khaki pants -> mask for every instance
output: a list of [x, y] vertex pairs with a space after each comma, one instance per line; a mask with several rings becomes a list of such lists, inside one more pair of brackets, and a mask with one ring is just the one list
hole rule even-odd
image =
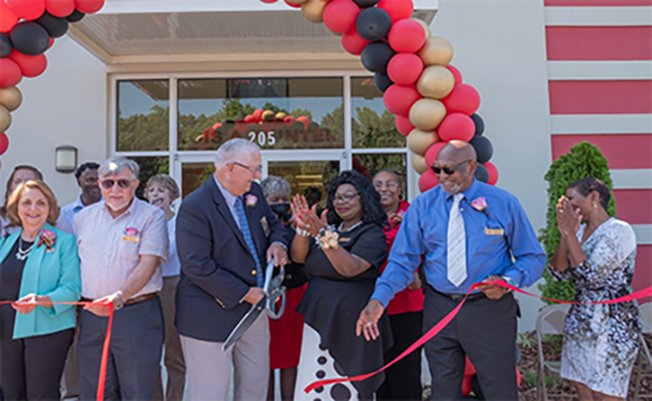
[[164, 353], [164, 362], [168, 377], [166, 386], [165, 397], [164, 396], [161, 372], [161, 366], [159, 366], [159, 373], [157, 387], [154, 396], [154, 400], [161, 401], [180, 401], [183, 399], [186, 377], [186, 369], [179, 336], [175, 326], [175, 297], [177, 285], [179, 281], [179, 275], [175, 276], [163, 277], [163, 287], [159, 295], [161, 299], [164, 321], [165, 334]]

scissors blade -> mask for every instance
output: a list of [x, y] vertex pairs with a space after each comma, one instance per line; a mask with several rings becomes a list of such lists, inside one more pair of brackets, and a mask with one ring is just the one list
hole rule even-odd
[[233, 344], [238, 341], [249, 328], [255, 322], [259, 316], [265, 309], [266, 297], [262, 297], [264, 298], [260, 301], [249, 310], [238, 323], [223, 344], [222, 351], [229, 349]]

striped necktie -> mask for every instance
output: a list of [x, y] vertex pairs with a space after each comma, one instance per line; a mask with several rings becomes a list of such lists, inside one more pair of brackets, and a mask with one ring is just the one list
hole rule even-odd
[[466, 242], [464, 222], [459, 207], [460, 201], [464, 198], [463, 194], [459, 193], [454, 195], [454, 201], [450, 211], [449, 218], [447, 236], [447, 277], [449, 281], [458, 288], [467, 278], [466, 253]]
[[256, 268], [257, 284], [258, 287], [263, 287], [264, 283], [264, 278], [258, 254], [257, 253], [252, 236], [241, 198], [237, 197], [235, 202], [236, 210], [239, 221], [240, 228], [243, 235], [248, 248], [254, 259], [256, 264]]

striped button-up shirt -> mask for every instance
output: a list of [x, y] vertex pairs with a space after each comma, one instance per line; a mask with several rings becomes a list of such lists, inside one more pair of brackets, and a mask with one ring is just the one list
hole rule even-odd
[[[119, 290], [139, 263], [141, 255], [150, 255], [159, 257], [162, 262], [168, 261], [168, 235], [166, 217], [161, 209], [135, 198], [127, 210], [116, 218], [112, 217], [106, 204], [102, 201], [84, 208], [73, 219], [73, 231], [77, 238], [79, 252], [82, 283], [82, 296], [86, 298], [97, 299], [114, 293]], [[160, 291], [162, 287], [162, 278], [161, 269], [159, 264], [153, 277], [134, 297], [141, 295]]]

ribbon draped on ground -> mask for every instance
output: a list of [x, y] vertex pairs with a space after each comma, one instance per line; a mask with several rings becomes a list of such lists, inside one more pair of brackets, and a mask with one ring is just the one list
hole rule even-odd
[[346, 378], [329, 379], [313, 382], [303, 390], [307, 393], [326, 385], [344, 382], [362, 381], [383, 371], [398, 362], [411, 353], [420, 347], [436, 335], [453, 320], [466, 301], [471, 292], [479, 286], [488, 285], [498, 285], [519, 293], [555, 303], [570, 304], [588, 304], [595, 305], [620, 303], [644, 298], [652, 295], [652, 286], [648, 287], [625, 296], [609, 300], [585, 303], [574, 301], [561, 300], [539, 296], [513, 286], [502, 280], [495, 280], [487, 283], [476, 283], [472, 285], [461, 302], [439, 322], [429, 330], [413, 344], [393, 360], [384, 366], [373, 372]]
[[[100, 306], [110, 308], [110, 312], [108, 319], [107, 329], [102, 352], [100, 370], [98, 382], [98, 386], [96, 396], [96, 401], [103, 401], [104, 399], [105, 386], [107, 369], [109, 348], [114, 311], [113, 305], [112, 303], [100, 304], [99, 303], [94, 306]], [[64, 305], [84, 306], [85, 305], [92, 304], [92, 302], [52, 302], [53, 304]], [[1, 301], [0, 305], [9, 305], [15, 303], [14, 301]], [[49, 306], [43, 303], [35, 302], [37, 303], [29, 303], [39, 306]]]

